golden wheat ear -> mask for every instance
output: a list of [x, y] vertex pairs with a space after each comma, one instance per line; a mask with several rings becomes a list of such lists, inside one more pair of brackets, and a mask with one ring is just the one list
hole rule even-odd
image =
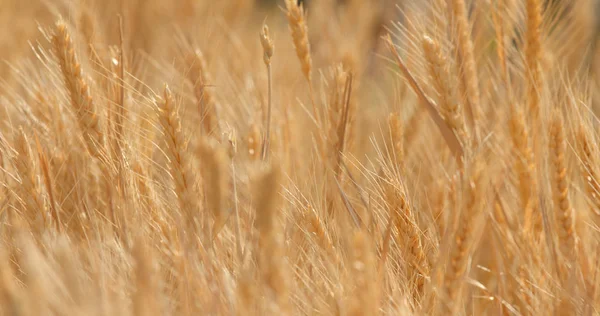
[[285, 261], [285, 249], [283, 246], [283, 232], [281, 228], [280, 219], [281, 206], [280, 199], [281, 171], [278, 165], [272, 164], [261, 174], [257, 178], [254, 183], [255, 193], [255, 200], [254, 207], [256, 211], [255, 227], [259, 234], [259, 258], [258, 263], [262, 278], [262, 282], [265, 286], [275, 305], [270, 308], [272, 313], [281, 314], [286, 314], [290, 312], [289, 299], [289, 283]]
[[197, 225], [196, 221], [200, 215], [198, 209], [196, 195], [193, 188], [196, 184], [194, 175], [190, 170], [190, 158], [181, 128], [181, 122], [175, 106], [175, 101], [169, 88], [165, 84], [163, 99], [158, 102], [158, 120], [163, 132], [163, 139], [167, 146], [165, 153], [169, 161], [169, 166], [170, 174], [173, 180], [175, 194], [179, 203], [179, 207], [180, 215], [192, 229]]
[[88, 87], [87, 81], [82, 72], [81, 66], [78, 60], [72, 40], [65, 21], [61, 20], [56, 23], [55, 32], [52, 38], [52, 42], [56, 56], [58, 60], [63, 77], [64, 83], [70, 97], [71, 105], [76, 116], [80, 128], [83, 134], [85, 142], [87, 148], [94, 157], [101, 157], [104, 144], [104, 136], [102, 132], [99, 115]]

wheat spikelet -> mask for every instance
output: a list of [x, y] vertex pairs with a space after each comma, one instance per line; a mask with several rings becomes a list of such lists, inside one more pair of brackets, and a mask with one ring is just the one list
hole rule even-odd
[[94, 157], [100, 157], [103, 144], [103, 135], [101, 130], [99, 117], [87, 84], [82, 72], [81, 67], [76, 56], [74, 47], [65, 22], [61, 20], [57, 22], [55, 32], [52, 38], [53, 47], [59, 63], [63, 76], [64, 82], [70, 97], [72, 106], [78, 120], [79, 125], [82, 131], [87, 148]]

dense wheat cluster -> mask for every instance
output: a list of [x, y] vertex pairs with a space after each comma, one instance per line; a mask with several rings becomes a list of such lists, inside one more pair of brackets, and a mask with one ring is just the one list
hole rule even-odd
[[4, 0], [1, 6], [0, 73], [0, 315], [595, 315], [600, 313], [600, 124], [600, 53], [597, 49], [596, 1], [490, 0], [313, 0], [300, 6], [295, 0], [262, 1], [252, 0], [98, 0], [72, 1]]

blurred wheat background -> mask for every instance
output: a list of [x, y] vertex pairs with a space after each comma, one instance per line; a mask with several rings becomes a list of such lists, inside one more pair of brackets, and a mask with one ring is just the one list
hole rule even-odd
[[301, 5], [292, 0], [56, 0], [2, 0], [0, 7], [0, 286], [0, 315], [596, 315], [600, 313], [600, 164], [598, 134], [600, 103], [597, 0], [486, 0], [310, 0]]

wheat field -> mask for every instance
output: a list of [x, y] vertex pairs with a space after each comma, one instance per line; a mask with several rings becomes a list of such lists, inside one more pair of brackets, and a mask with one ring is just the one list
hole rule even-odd
[[3, 0], [0, 9], [0, 185], [0, 315], [600, 315], [600, 119], [600, 68], [598, 0], [313, 0], [301, 5], [294, 0], [261, 1], [255, 0]]

